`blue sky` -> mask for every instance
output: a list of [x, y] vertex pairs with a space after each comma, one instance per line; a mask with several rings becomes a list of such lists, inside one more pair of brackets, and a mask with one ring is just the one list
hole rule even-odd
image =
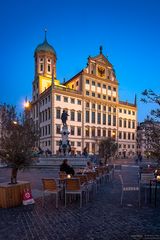
[[145, 89], [152, 89], [158, 93], [160, 88], [160, 76], [159, 72], [160, 66], [160, 0], [73, 0], [47, 0], [43, 1], [39, 0], [6, 0], [0, 2], [0, 27], [1, 31], [0, 46], [1, 59], [0, 57], [1, 75], [0, 102], [5, 102], [17, 105], [18, 109], [22, 108], [22, 103], [26, 95], [31, 99], [32, 85], [32, 81], [34, 77], [34, 50], [39, 43], [43, 42], [44, 36], [44, 29], [47, 28], [47, 37], [48, 41], [55, 49], [57, 53], [57, 78], [63, 81], [63, 78], [69, 79], [86, 66], [88, 56], [96, 56], [99, 52], [99, 46], [102, 45], [104, 55], [108, 55], [108, 59], [114, 66], [119, 84], [119, 95], [121, 100], [133, 102], [135, 93], [137, 94], [139, 111], [138, 116], [138, 121], [143, 121], [152, 106], [145, 105], [139, 101], [141, 97], [141, 92]]

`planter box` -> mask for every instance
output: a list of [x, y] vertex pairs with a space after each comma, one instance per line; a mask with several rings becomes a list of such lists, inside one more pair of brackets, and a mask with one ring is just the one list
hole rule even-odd
[[22, 204], [22, 196], [24, 189], [31, 189], [30, 183], [25, 181], [18, 181], [18, 183], [16, 184], [1, 183], [0, 186], [0, 208], [5, 208], [14, 207], [18, 206]]

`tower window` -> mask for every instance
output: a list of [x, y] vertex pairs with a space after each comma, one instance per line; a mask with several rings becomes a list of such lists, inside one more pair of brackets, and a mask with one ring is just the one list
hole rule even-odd
[[40, 70], [42, 73], [43, 69], [43, 64], [40, 64]]
[[51, 67], [49, 63], [48, 65], [48, 72], [52, 71], [51, 70]]

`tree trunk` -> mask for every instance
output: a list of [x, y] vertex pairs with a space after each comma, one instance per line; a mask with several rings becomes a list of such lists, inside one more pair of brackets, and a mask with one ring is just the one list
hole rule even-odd
[[14, 167], [12, 168], [11, 177], [11, 184], [16, 184], [17, 182], [17, 178], [18, 168]]

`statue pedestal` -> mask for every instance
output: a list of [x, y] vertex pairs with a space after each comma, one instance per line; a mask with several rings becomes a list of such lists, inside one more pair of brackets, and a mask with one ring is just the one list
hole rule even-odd
[[68, 129], [68, 126], [67, 125], [63, 125], [61, 132], [62, 138], [62, 140], [60, 140], [60, 147], [59, 147], [61, 155], [63, 156], [67, 156], [69, 153], [71, 149], [70, 142], [69, 144], [68, 136], [70, 133]]

